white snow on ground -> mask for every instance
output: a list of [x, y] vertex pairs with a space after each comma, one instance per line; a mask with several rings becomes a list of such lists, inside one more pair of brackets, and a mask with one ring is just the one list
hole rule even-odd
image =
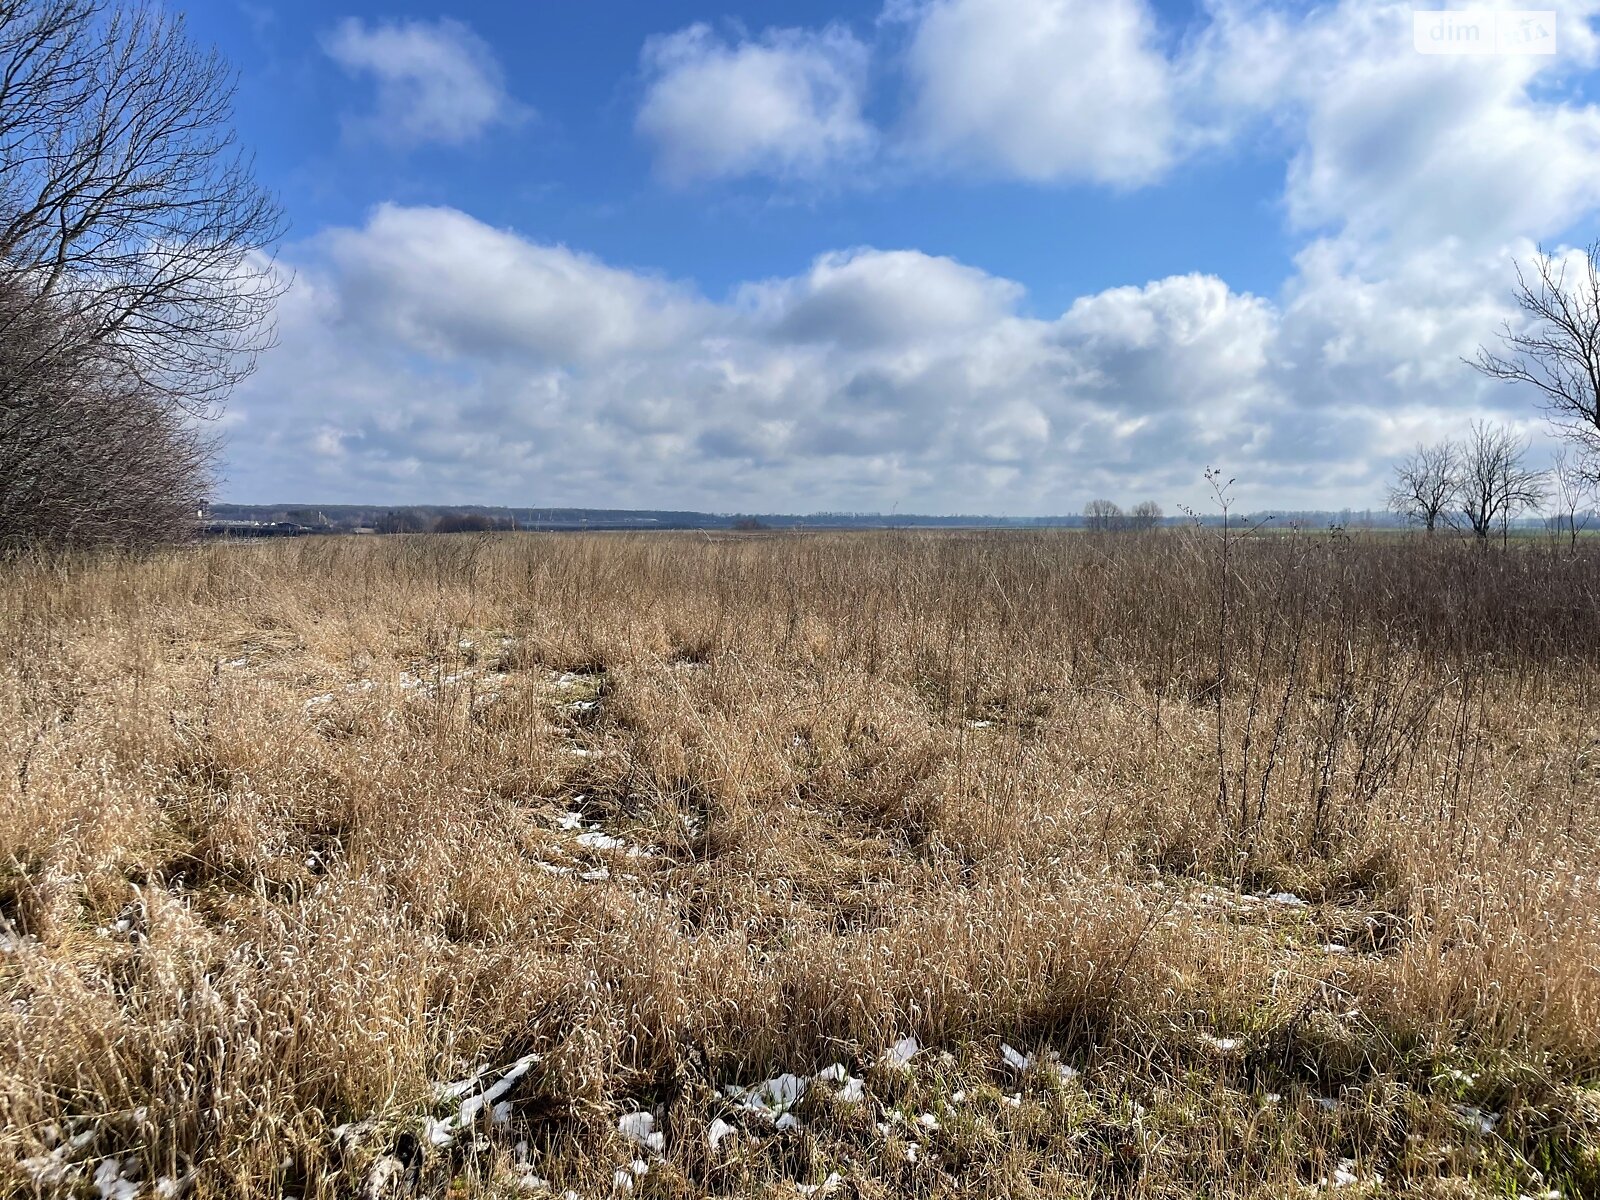
[[467, 1079], [439, 1087], [435, 1094], [441, 1102], [460, 1099], [459, 1110], [447, 1118], [429, 1121], [426, 1130], [427, 1141], [436, 1148], [452, 1145], [464, 1130], [470, 1127], [485, 1108], [494, 1108], [540, 1057], [535, 1054], [528, 1054], [518, 1059], [504, 1070], [497, 1081], [485, 1089], [477, 1090], [481, 1081], [492, 1072], [482, 1067]]
[[635, 1159], [629, 1166], [619, 1169], [614, 1173], [613, 1182], [613, 1196], [619, 1196], [633, 1192], [636, 1178], [641, 1178], [649, 1172], [650, 1164], [643, 1160]]
[[[773, 1124], [779, 1132], [800, 1128], [800, 1121], [792, 1111], [813, 1085], [836, 1084], [833, 1095], [841, 1101], [852, 1104], [861, 1102], [865, 1095], [865, 1079], [851, 1076], [844, 1064], [836, 1062], [811, 1076], [802, 1076], [785, 1073], [752, 1086], [726, 1085], [722, 1089], [725, 1096], [743, 1111]], [[732, 1129], [719, 1119], [712, 1127], [719, 1141]]]
[[1455, 1117], [1462, 1126], [1486, 1136], [1493, 1133], [1500, 1119], [1497, 1114], [1488, 1113], [1478, 1107], [1463, 1105], [1455, 1105], [1452, 1110]]
[[1221, 1053], [1230, 1053], [1241, 1049], [1245, 1044], [1242, 1039], [1231, 1037], [1220, 1037], [1207, 1033], [1202, 1033], [1201, 1040], [1208, 1046]]
[[1287, 892], [1279, 892], [1264, 896], [1265, 902], [1291, 908], [1300, 908], [1308, 906], [1308, 902], [1293, 893]]
[[884, 1053], [883, 1060], [886, 1065], [896, 1068], [906, 1068], [921, 1048], [915, 1036], [909, 1036], [898, 1041]]
[[[1018, 1075], [1026, 1073], [1039, 1065], [1034, 1054], [1024, 1054], [1008, 1044], [1002, 1043], [1000, 1050], [1002, 1066]], [[1064, 1084], [1080, 1076], [1077, 1069], [1061, 1061], [1058, 1053], [1052, 1050], [1046, 1053], [1043, 1066], [1056, 1074], [1060, 1082]]]
[[645, 1110], [623, 1115], [618, 1122], [618, 1130], [627, 1139], [640, 1147], [664, 1155], [666, 1142], [664, 1133], [655, 1129], [655, 1117]]
[[0, 928], [0, 954], [13, 954], [21, 952], [31, 941], [30, 936], [18, 934], [7, 929]]
[[724, 1094], [748, 1111], [775, 1119], [786, 1113], [798, 1103], [808, 1088], [810, 1079], [786, 1073], [751, 1087], [728, 1085], [723, 1088]]
[[101, 1161], [94, 1174], [94, 1184], [101, 1200], [136, 1200], [142, 1187], [137, 1180], [127, 1178], [125, 1172], [136, 1168], [135, 1160], [120, 1161], [115, 1158], [107, 1158]]
[[837, 1172], [833, 1172], [820, 1184], [796, 1184], [797, 1191], [800, 1195], [808, 1197], [822, 1197], [831, 1195], [836, 1188], [842, 1184], [842, 1178]]
[[1330, 1177], [1326, 1177], [1321, 1180], [1319, 1186], [1325, 1190], [1340, 1189], [1354, 1186], [1365, 1185], [1381, 1186], [1384, 1177], [1375, 1171], [1363, 1176], [1358, 1171], [1358, 1165], [1354, 1159], [1341, 1159]]
[[736, 1136], [738, 1131], [735, 1127], [719, 1117], [714, 1119], [707, 1128], [707, 1142], [709, 1147], [713, 1152], [717, 1151], [722, 1141], [731, 1136]]
[[88, 1128], [56, 1146], [47, 1153], [21, 1160], [19, 1164], [40, 1186], [56, 1186], [62, 1184], [81, 1170], [81, 1164], [73, 1162], [73, 1156], [94, 1140], [98, 1132], [95, 1128]]
[[[574, 842], [585, 849], [603, 851], [624, 850], [630, 858], [657, 857], [658, 850], [630, 843], [626, 839], [607, 832], [597, 824], [588, 821], [579, 810], [571, 810], [558, 816], [555, 822], [557, 829], [568, 832], [578, 831]], [[581, 878], [609, 879], [609, 871], [602, 867], [595, 872], [585, 872]], [[570, 873], [569, 869], [546, 864], [538, 864], [549, 873]], [[578, 747], [568, 747], [569, 751], [578, 751]], [[581, 801], [584, 797], [578, 796], [576, 800]]]

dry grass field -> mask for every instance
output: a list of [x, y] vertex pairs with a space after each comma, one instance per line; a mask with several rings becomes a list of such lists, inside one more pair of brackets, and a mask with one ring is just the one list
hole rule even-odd
[[1600, 550], [1303, 534], [1230, 540], [1192, 529], [1151, 534], [591, 535], [334, 539], [193, 549], [148, 559], [11, 565], [0, 588], [0, 1195], [137, 1196], [989, 1197], [1394, 1195], [1505, 1197], [1600, 1194]]

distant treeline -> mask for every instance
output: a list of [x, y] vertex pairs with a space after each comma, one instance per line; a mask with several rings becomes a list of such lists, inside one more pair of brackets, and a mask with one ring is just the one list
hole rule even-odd
[[[209, 518], [218, 521], [290, 522], [314, 531], [394, 533], [421, 532], [485, 532], [505, 530], [577, 530], [683, 529], [733, 530], [935, 528], [1098, 528], [1102, 522], [1093, 515], [1009, 517], [969, 514], [946, 515], [821, 512], [807, 514], [713, 513], [684, 510], [641, 510], [586, 508], [517, 508], [471, 505], [421, 505], [392, 507], [369, 505], [263, 505], [215, 504], [206, 511]], [[1230, 520], [1279, 528], [1405, 528], [1406, 519], [1388, 511], [1343, 509], [1260, 512], [1233, 516]], [[1159, 517], [1154, 524], [1165, 526], [1189, 524], [1196, 517]], [[1205, 515], [1197, 519], [1207, 524], [1221, 522], [1219, 516]]]

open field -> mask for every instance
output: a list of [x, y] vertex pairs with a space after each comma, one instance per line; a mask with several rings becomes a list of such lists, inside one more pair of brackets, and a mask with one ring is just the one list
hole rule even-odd
[[331, 539], [6, 570], [0, 589], [0, 1195], [435, 1196], [1004, 1196], [1595, 1195], [1600, 1185], [1600, 810], [1600, 547], [1477, 549], [1450, 539], [1287, 536], [1228, 542], [1211, 530], [1152, 534], [591, 535]]

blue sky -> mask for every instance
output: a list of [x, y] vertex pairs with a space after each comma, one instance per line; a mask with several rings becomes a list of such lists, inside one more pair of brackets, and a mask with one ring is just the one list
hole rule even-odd
[[853, 508], [1031, 513], [1074, 511], [1092, 496], [1191, 503], [1211, 462], [1238, 476], [1247, 503], [1298, 507], [1378, 504], [1388, 463], [1411, 445], [1491, 415], [1544, 435], [1529, 398], [1478, 381], [1458, 361], [1504, 317], [1513, 258], [1589, 237], [1600, 200], [1600, 111], [1589, 103], [1595, 48], [1585, 7], [1561, 9], [1554, 56], [1420, 56], [1411, 45], [1411, 6], [1356, 0], [1313, 8], [1242, 0], [1154, 6], [1139, 0], [891, 0], [878, 4], [350, 3], [223, 0], [190, 8], [191, 29], [239, 68], [238, 127], [292, 223], [280, 260], [297, 282], [279, 310], [279, 340], [225, 417], [227, 499], [701, 507], [722, 510]]

